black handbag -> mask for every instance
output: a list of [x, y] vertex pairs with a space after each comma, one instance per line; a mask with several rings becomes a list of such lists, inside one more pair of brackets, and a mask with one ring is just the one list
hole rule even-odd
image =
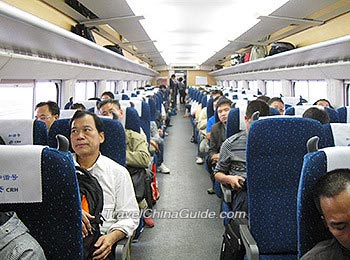
[[145, 182], [146, 184], [146, 169], [142, 168], [131, 167], [127, 166], [127, 168], [130, 174], [133, 184], [137, 201], [138, 202], [142, 201], [145, 197], [146, 187]]

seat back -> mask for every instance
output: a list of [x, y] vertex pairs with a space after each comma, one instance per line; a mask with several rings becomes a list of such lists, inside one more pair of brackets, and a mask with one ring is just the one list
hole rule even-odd
[[350, 146], [350, 124], [348, 123], [333, 123], [329, 124], [324, 124], [323, 126], [325, 134], [325, 144], [319, 146], [322, 147], [343, 146]]
[[323, 137], [323, 130], [321, 124], [314, 120], [302, 118], [271, 117], [253, 122], [249, 131], [247, 143], [247, 177], [248, 199], [248, 207], [251, 233], [257, 242], [259, 249], [260, 255], [279, 254], [286, 254], [297, 255], [297, 250], [296, 197], [301, 169], [304, 155], [307, 153], [306, 146], [307, 141], [313, 136], [318, 136]]
[[[42, 202], [27, 203], [23, 202], [7, 204], [2, 204], [5, 200], [6, 192], [0, 192], [0, 211], [15, 211], [19, 217], [28, 228], [31, 234], [39, 243], [43, 249], [47, 259], [70, 259], [78, 260], [82, 259], [83, 244], [82, 237], [82, 215], [79, 189], [72, 157], [69, 152], [61, 152], [51, 148], [29, 145], [27, 146], [0, 146], [0, 172], [2, 176], [5, 170], [11, 163], [21, 161], [20, 166], [27, 175], [27, 170], [36, 167], [42, 170], [37, 171], [36, 174], [41, 174], [41, 182]], [[39, 153], [42, 157], [38, 159], [39, 165], [33, 164], [32, 153], [40, 148]], [[5, 181], [0, 179], [1, 187], [6, 185]], [[14, 186], [15, 181], [12, 181], [10, 185]], [[21, 179], [20, 172], [17, 180]], [[27, 153], [22, 149], [29, 149]]]
[[[124, 166], [126, 165], [126, 148], [125, 135], [124, 128], [119, 121], [106, 118], [100, 118], [103, 122], [105, 130], [104, 134], [105, 136], [105, 140], [100, 146], [100, 150], [102, 154], [106, 156], [120, 164]], [[49, 131], [48, 144], [51, 147], [56, 147], [56, 135], [59, 134], [63, 135], [70, 140], [70, 128], [69, 123], [70, 119], [59, 119], [54, 122]], [[70, 146], [70, 151], [73, 152], [72, 148]]]
[[208, 119], [212, 116], [214, 115], [214, 111], [213, 100], [214, 100], [211, 96], [207, 102], [207, 119]]
[[[313, 105], [304, 105], [302, 106], [298, 106], [286, 108], [285, 115], [291, 115], [302, 116], [305, 111], [309, 108], [312, 107], [316, 107]], [[339, 121], [339, 116], [337, 111], [331, 108], [326, 107], [324, 108], [328, 114], [330, 119], [330, 123], [338, 123]]]
[[340, 124], [341, 123], [350, 123], [350, 114], [349, 109], [350, 111], [350, 106], [344, 106], [346, 107], [341, 107], [336, 110], [338, 114]]
[[0, 136], [2, 137], [6, 144], [11, 145], [47, 145], [47, 140], [48, 136], [47, 129], [45, 123], [39, 120], [35, 119], [36, 120], [30, 119], [0, 119]]
[[328, 239], [332, 237], [326, 228], [315, 205], [312, 192], [317, 180], [328, 172], [338, 168], [350, 168], [350, 147], [341, 146], [343, 147], [328, 147], [305, 155], [301, 173], [297, 198], [297, 211], [298, 233], [298, 256], [300, 257], [310, 250], [314, 246], [319, 242]]

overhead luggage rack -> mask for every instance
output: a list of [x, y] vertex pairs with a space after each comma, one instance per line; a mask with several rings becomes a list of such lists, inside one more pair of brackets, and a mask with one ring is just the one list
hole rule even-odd
[[335, 78], [348, 78], [350, 67], [350, 36], [343, 37], [299, 48], [272, 56], [237, 65], [212, 72], [210, 74], [218, 79], [226, 80], [231, 79], [239, 80], [268, 79], [302, 79], [306, 78], [310, 79]]
[[[82, 70], [88, 69], [91, 74], [92, 70], [98, 79], [103, 75], [108, 74], [107, 79], [119, 79], [122, 72], [124, 79], [135, 80], [135, 79], [148, 80], [157, 75], [157, 72], [134, 62], [107, 49], [39, 18], [6, 4], [1, 2], [0, 5], [0, 22], [2, 25], [0, 29], [0, 48], [5, 51], [0, 53], [1, 59], [9, 59], [10, 62], [15, 57], [16, 62], [25, 61], [26, 65], [30, 61], [34, 63], [42, 62], [44, 65], [39, 68], [40, 75], [44, 75], [47, 68], [47, 63], [51, 63], [49, 74], [52, 77], [55, 71], [55, 64], [59, 65], [56, 72], [56, 78], [60, 78], [60, 67], [69, 66], [71, 70], [78, 70], [70, 74], [78, 76]], [[2, 78], [10, 78], [14, 75], [4, 75], [4, 71], [8, 63], [0, 69], [0, 74]], [[38, 78], [34, 75], [32, 76]]]

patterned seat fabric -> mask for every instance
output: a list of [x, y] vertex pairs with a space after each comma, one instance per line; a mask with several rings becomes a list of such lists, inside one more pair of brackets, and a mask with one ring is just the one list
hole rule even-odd
[[150, 106], [147, 102], [143, 101], [142, 102], [142, 111], [140, 116], [141, 122], [141, 126], [143, 130], [147, 137], [147, 142], [150, 143], [150, 123], [151, 117]]
[[47, 145], [48, 143], [48, 134], [45, 123], [41, 121], [37, 120], [34, 121], [33, 132], [33, 144], [36, 145]]
[[298, 254], [300, 258], [303, 255], [313, 247], [317, 243], [331, 237], [321, 220], [313, 200], [312, 190], [318, 178], [319, 178], [325, 174], [327, 170], [327, 162], [325, 152], [318, 151], [305, 155], [299, 186], [297, 201], [297, 210], [298, 232]]
[[[70, 153], [61, 152], [51, 148], [44, 148], [42, 152], [41, 165], [43, 202], [37, 203], [0, 204], [0, 211], [15, 211], [19, 217], [28, 228], [32, 236], [37, 240], [44, 250], [47, 259], [68, 259], [77, 260], [82, 259], [82, 247], [83, 249], [81, 218], [81, 207], [78, 183], [75, 172], [75, 168]], [[22, 161], [25, 162], [25, 157]]]
[[317, 136], [323, 138], [323, 130], [321, 124], [314, 120], [303, 118], [276, 118], [272, 117], [253, 122], [249, 131], [247, 143], [247, 172], [248, 206], [250, 225], [250, 230], [259, 248], [260, 255], [264, 255], [266, 259], [275, 259], [279, 255], [289, 255], [288, 259], [296, 259], [297, 250], [296, 198], [298, 187], [300, 174], [304, 155], [307, 153], [306, 144], [310, 137]]

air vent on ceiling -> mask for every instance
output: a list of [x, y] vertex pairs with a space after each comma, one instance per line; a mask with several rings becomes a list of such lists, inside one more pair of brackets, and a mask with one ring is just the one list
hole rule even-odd
[[177, 70], [183, 70], [194, 69], [198, 68], [195, 66], [172, 66], [172, 69]]

